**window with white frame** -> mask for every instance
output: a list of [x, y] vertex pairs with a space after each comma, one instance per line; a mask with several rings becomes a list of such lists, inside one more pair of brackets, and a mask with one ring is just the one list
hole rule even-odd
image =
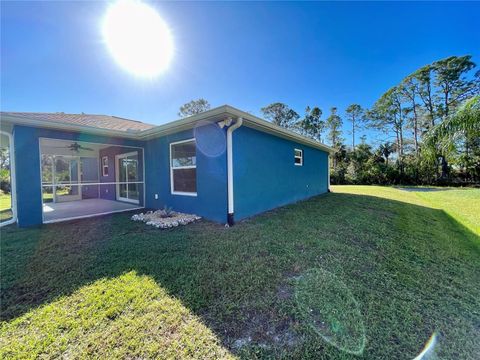
[[303, 166], [303, 150], [299, 149], [294, 149], [294, 164], [297, 166]]
[[108, 158], [109, 157], [105, 156], [103, 157], [102, 158], [102, 176], [104, 176], [105, 177], [109, 175], [109, 169]]
[[194, 139], [187, 140], [173, 143], [170, 144], [171, 192], [173, 194], [196, 196], [197, 192], [196, 181], [196, 144]]

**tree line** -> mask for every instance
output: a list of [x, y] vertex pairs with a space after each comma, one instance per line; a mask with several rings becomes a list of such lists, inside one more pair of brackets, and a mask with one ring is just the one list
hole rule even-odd
[[[476, 66], [469, 55], [448, 57], [424, 66], [408, 75], [398, 84], [389, 89], [368, 109], [356, 103], [347, 106], [342, 118], [337, 107], [332, 107], [325, 118], [319, 106], [307, 106], [302, 116], [286, 104], [277, 102], [261, 108], [263, 117], [275, 124], [331, 146], [336, 151], [331, 157], [331, 182], [337, 184], [480, 184], [480, 71], [475, 72]], [[179, 116], [188, 116], [210, 109], [210, 104], [205, 99], [199, 99], [186, 104], [180, 110]], [[365, 135], [356, 138], [361, 130], [368, 131], [373, 130], [381, 134], [384, 140], [377, 146], [367, 143]], [[343, 126], [344, 119], [348, 124], [348, 143], [344, 137]]]

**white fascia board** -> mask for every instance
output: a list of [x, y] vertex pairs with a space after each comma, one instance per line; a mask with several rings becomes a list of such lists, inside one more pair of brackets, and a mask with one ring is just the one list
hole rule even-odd
[[219, 121], [224, 120], [226, 115], [228, 115], [226, 110], [226, 106], [221, 106], [205, 112], [185, 118], [166, 123], [147, 130], [142, 131], [139, 135], [140, 139], [144, 140], [148, 140], [154, 138], [190, 129], [194, 127], [197, 123], [202, 122], [206, 123]]
[[333, 148], [311, 139], [288, 130], [248, 113], [235, 108], [228, 105], [224, 105], [193, 116], [178, 120], [150, 129], [141, 132], [139, 135], [141, 140], [146, 140], [161, 136], [166, 135], [193, 128], [198, 122], [216, 122], [224, 120], [227, 117], [242, 118], [244, 126], [250, 127], [280, 137], [293, 141], [331, 153], [336, 152]]
[[262, 131], [300, 143], [325, 151], [329, 153], [333, 153], [336, 151], [334, 149], [324, 144], [288, 130], [281, 127], [270, 122], [250, 114], [227, 105], [226, 104], [227, 111], [232, 114], [238, 117], [242, 117], [244, 121], [244, 126], [250, 127]]

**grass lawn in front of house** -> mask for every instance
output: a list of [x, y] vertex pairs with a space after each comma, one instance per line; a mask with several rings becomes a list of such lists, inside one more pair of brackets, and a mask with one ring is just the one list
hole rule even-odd
[[239, 223], [230, 229], [205, 221], [169, 230], [160, 230], [129, 220], [129, 213], [48, 225], [33, 229], [20, 229], [10, 226], [1, 229], [1, 298], [0, 358], [108, 357], [151, 358], [186, 357], [207, 358], [238, 357], [242, 358], [361, 359], [413, 359], [434, 332], [438, 335], [435, 350], [440, 358], [476, 359], [480, 353], [480, 241], [474, 215], [480, 211], [480, 190], [449, 190], [442, 194], [409, 192], [394, 188], [370, 186], [337, 186], [331, 193], [281, 208]]

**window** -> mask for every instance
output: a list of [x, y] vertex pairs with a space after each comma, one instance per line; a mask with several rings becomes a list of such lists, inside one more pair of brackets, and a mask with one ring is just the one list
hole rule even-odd
[[297, 166], [303, 166], [303, 150], [299, 149], [294, 149], [294, 164]]
[[171, 178], [171, 193], [174, 194], [197, 196], [196, 181], [196, 144], [194, 139], [173, 143], [170, 144], [170, 156]]
[[102, 176], [106, 177], [107, 176], [109, 175], [109, 171], [108, 158], [109, 157], [105, 156], [103, 157], [102, 158]]

